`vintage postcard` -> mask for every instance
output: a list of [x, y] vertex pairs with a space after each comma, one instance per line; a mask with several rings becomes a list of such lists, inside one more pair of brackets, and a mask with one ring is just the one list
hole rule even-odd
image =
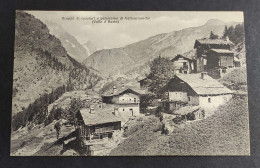
[[149, 11], [20, 11], [16, 11], [12, 107], [12, 125], [10, 155], [17, 156], [181, 156], [250, 155], [249, 122], [244, 21], [243, 12], [213, 12]]

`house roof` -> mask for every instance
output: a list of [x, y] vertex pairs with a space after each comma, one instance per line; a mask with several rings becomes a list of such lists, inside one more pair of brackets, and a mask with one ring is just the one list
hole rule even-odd
[[145, 80], [147, 80], [147, 77], [139, 77], [137, 81], [139, 82]]
[[107, 91], [102, 94], [102, 97], [107, 97], [120, 95], [126, 93], [131, 93], [139, 95], [140, 94], [144, 94], [144, 90], [141, 89], [133, 86], [134, 87], [128, 87], [130, 86], [126, 87], [122, 88], [123, 87], [116, 88], [116, 92], [114, 93], [113, 94], [113, 89], [111, 89]]
[[191, 50], [183, 54], [181, 55], [183, 55], [187, 58], [194, 60], [196, 59], [196, 49], [191, 49]]
[[187, 83], [198, 95], [216, 95], [225, 94], [229, 94], [233, 93], [232, 91], [221, 84], [219, 82], [208, 75], [204, 75], [204, 79], [201, 78], [201, 74], [199, 73], [195, 73], [197, 74], [181, 74], [175, 75], [183, 81]]
[[191, 60], [195, 60], [196, 58], [196, 50], [194, 49], [191, 50], [183, 54], [179, 54], [172, 59], [172, 61], [176, 60], [177, 58], [182, 57], [185, 59]]
[[80, 110], [80, 113], [83, 119], [85, 125], [94, 125], [108, 123], [121, 121], [119, 117], [118, 117], [111, 113], [114, 111], [114, 106], [108, 106], [110, 107], [102, 108], [97, 108], [93, 114], [91, 113], [89, 108], [85, 108]]
[[182, 55], [178, 54], [177, 56], [172, 59], [172, 61], [174, 61], [180, 57], [184, 58], [185, 59], [192, 60], [192, 59], [187, 57], [184, 55]]
[[208, 51], [212, 51], [217, 53], [226, 54], [233, 54], [235, 53], [231, 51], [226, 49], [211, 49]]
[[200, 107], [198, 106], [186, 106], [182, 107], [174, 112], [174, 114], [181, 115], [188, 115], [186, 114], [191, 113], [196, 111], [200, 109]]
[[196, 48], [198, 44], [199, 43], [205, 45], [213, 45], [211, 44], [220, 45], [233, 45], [233, 43], [231, 41], [223, 39], [212, 39], [205, 38], [201, 39], [197, 39], [195, 42], [194, 48]]

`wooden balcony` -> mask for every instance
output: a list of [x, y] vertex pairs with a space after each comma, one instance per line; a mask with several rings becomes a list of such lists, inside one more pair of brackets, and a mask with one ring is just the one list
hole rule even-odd
[[183, 67], [181, 69], [184, 71], [189, 69], [188, 66], [189, 65], [183, 65]]
[[95, 134], [99, 134], [104, 133], [113, 132], [114, 130], [114, 126], [112, 126], [108, 127], [96, 128], [95, 129]]
[[139, 104], [141, 102], [139, 100], [135, 101], [130, 101], [124, 100], [126, 101], [120, 101], [116, 104]]

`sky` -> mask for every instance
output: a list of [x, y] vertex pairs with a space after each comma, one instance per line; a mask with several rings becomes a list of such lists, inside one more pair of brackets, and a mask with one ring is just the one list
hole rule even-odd
[[[66, 31], [75, 37], [82, 45], [89, 40], [97, 46], [101, 48], [118, 48], [150, 37], [162, 33], [166, 33], [191, 27], [201, 26], [211, 19], [218, 19], [227, 22], [243, 22], [243, 12], [192, 12], [170, 11], [100, 11], [26, 11], [42, 21], [49, 21], [57, 23], [63, 27]], [[95, 21], [112, 17], [116, 23], [104, 23], [104, 19], [101, 23], [92, 23], [93, 18]], [[126, 17], [137, 17], [140, 19], [134, 20], [127, 20]]]

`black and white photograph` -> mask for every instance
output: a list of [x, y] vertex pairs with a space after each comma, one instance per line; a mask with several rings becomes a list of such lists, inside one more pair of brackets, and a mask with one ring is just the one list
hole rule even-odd
[[52, 11], [16, 10], [15, 19], [14, 59], [13, 72], [12, 113], [10, 147], [10, 156], [191, 156], [250, 156], [248, 94], [244, 21], [244, 15], [242, 11]]

